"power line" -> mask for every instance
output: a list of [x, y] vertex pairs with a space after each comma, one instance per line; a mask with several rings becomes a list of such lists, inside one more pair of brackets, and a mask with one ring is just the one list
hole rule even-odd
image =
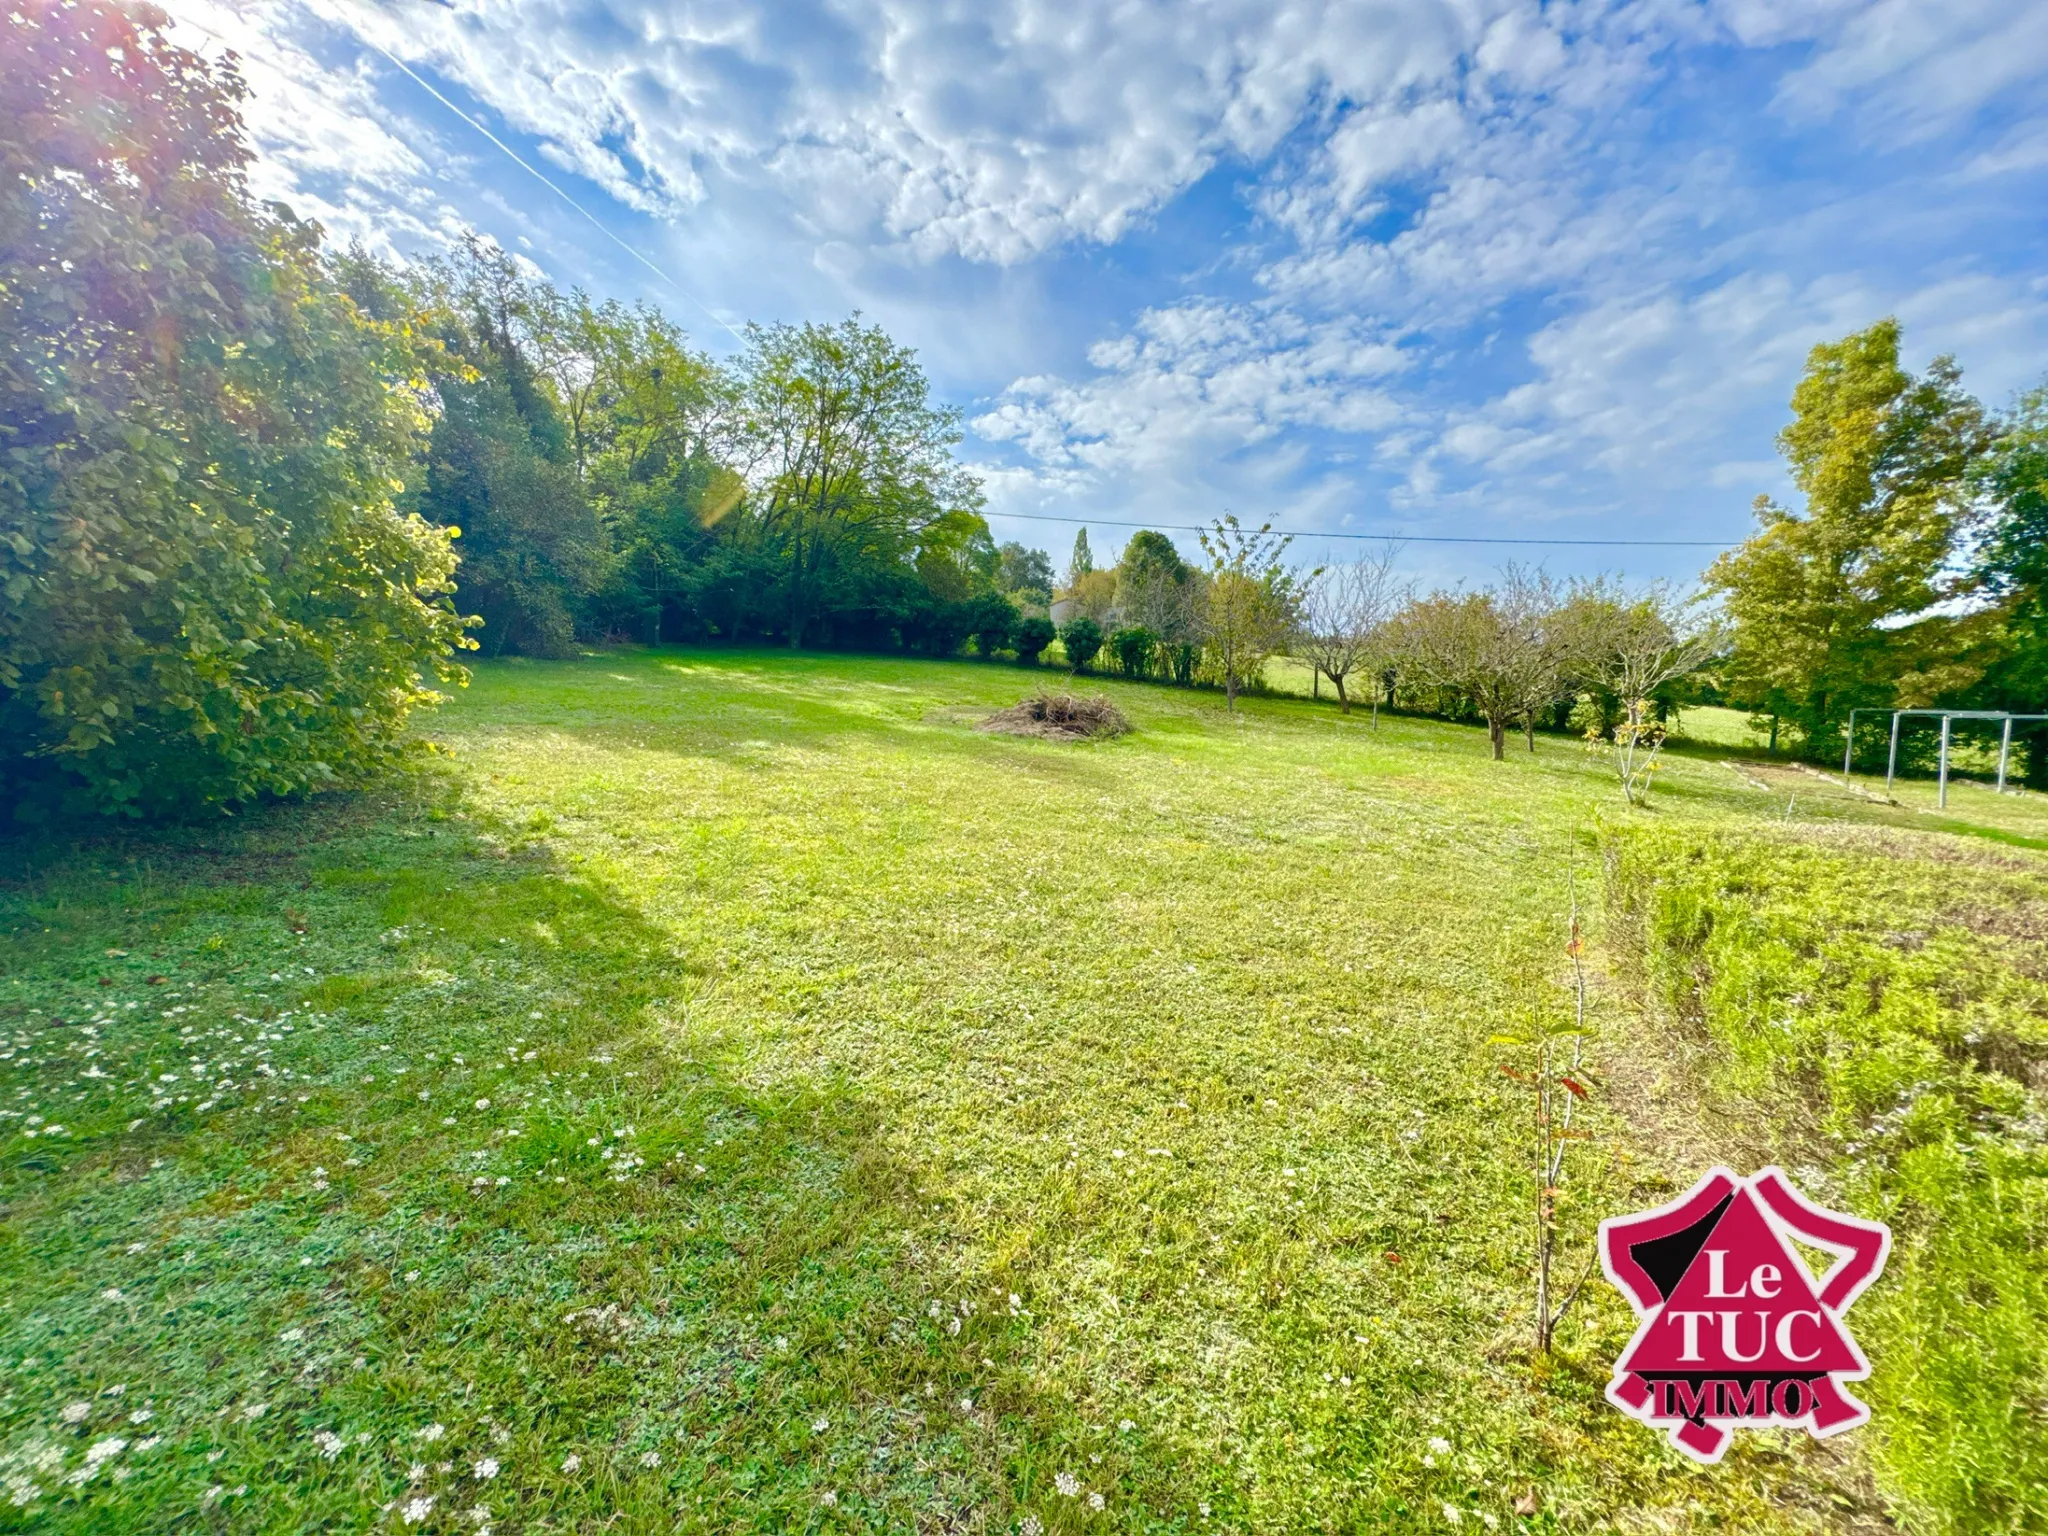
[[[690, 290], [594, 216], [570, 194], [505, 143], [373, 38], [357, 33], [358, 39], [379, 53], [415, 83], [570, 206], [596, 229], [741, 343], [746, 343], [746, 336], [724, 320]], [[188, 17], [179, 20], [219, 45], [232, 49], [234, 45]]]
[[481, 123], [458, 106], [403, 61], [372, 38], [358, 34], [360, 39], [378, 52], [415, 83], [559, 197], [600, 232], [744, 345], [746, 337], [714, 312], [705, 303], [639, 250], [621, 238], [565, 190], [519, 154]]
[[[601, 233], [744, 345], [746, 336], [717, 315], [708, 305], [635, 247], [626, 242], [566, 191], [376, 40], [358, 33], [360, 39], [564, 202]], [[1566, 547], [1610, 547], [1731, 548], [1741, 541], [1673, 540], [1452, 536], [1395, 533], [1314, 532], [1275, 529], [1289, 537], [1446, 544]], [[1019, 520], [1071, 525], [1136, 528], [1200, 533], [1209, 531], [1209, 525], [1182, 525], [1016, 513], [996, 514]], [[188, 23], [216, 42], [224, 41], [205, 27]]]
[[[1315, 531], [1276, 529], [1271, 531], [1290, 537], [1443, 544], [1568, 546], [1581, 547], [1656, 547], [1725, 549], [1735, 547], [1740, 541], [1543, 538], [1420, 535], [1422, 534]], [[1020, 520], [1076, 525], [1149, 529], [1161, 531], [1210, 532], [1213, 525], [1180, 525], [1086, 517], [1070, 517], [1003, 512], [989, 515]]]

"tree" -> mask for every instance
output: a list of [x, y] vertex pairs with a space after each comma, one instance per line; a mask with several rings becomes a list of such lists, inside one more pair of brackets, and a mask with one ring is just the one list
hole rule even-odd
[[1004, 594], [994, 591], [986, 591], [968, 598], [969, 616], [969, 630], [982, 657], [989, 658], [1008, 645], [1020, 620], [1016, 609]]
[[[1407, 590], [1394, 576], [1395, 549], [1390, 544], [1380, 554], [1329, 570], [1307, 585], [1302, 610], [1300, 654], [1320, 674], [1330, 679], [1338, 694], [1342, 714], [1351, 709], [1346, 681], [1354, 672], [1382, 670], [1390, 656], [1389, 620], [1407, 602]], [[1378, 711], [1376, 691], [1373, 708], [1375, 725]]]
[[486, 655], [510, 652], [561, 657], [572, 653], [579, 600], [596, 590], [606, 575], [610, 550], [604, 530], [570, 466], [547, 457], [492, 356], [484, 356], [481, 368], [464, 377], [443, 377], [438, 386], [442, 407], [430, 440], [421, 512], [434, 523], [460, 532], [465, 604], [483, 618], [480, 640]]
[[455, 559], [447, 534], [399, 511], [393, 492], [412, 476], [424, 427], [421, 351], [405, 317], [382, 320], [353, 301], [322, 258], [318, 228], [248, 199], [236, 70], [172, 45], [161, 10], [23, 0], [0, 29], [0, 591], [0, 794], [20, 806], [59, 798], [114, 813], [175, 812], [318, 788], [367, 772], [394, 756], [409, 712], [435, 697], [428, 680], [461, 678], [450, 657], [464, 630], [449, 598]]
[[1022, 665], [1034, 665], [1041, 654], [1056, 637], [1056, 631], [1050, 620], [1042, 616], [1034, 615], [1019, 620], [1012, 634], [1012, 644]]
[[1638, 803], [1647, 797], [1651, 772], [1665, 735], [1656, 719], [1654, 700], [1659, 691], [1699, 671], [1723, 647], [1723, 632], [1717, 616], [1703, 611], [1700, 597], [1683, 597], [1667, 583], [1655, 583], [1635, 593], [1615, 590], [1604, 581], [1579, 585], [1559, 613], [1568, 674], [1585, 678], [1620, 702], [1621, 717], [1614, 725], [1615, 761], [1626, 799]]
[[[424, 264], [410, 276], [414, 302], [436, 335], [434, 386], [440, 408], [431, 436], [418, 508], [432, 523], [460, 531], [464, 601], [483, 621], [479, 638], [485, 654], [517, 653], [560, 657], [572, 652], [584, 601], [610, 574], [614, 547], [578, 473], [580, 439], [585, 463], [596, 450], [591, 434], [596, 412], [586, 412], [584, 428], [572, 433], [552, 379], [539, 368], [543, 327], [558, 307], [553, 292], [527, 280], [504, 250], [472, 234], [446, 259]], [[358, 283], [379, 279], [405, 286], [400, 275], [360, 273]]]
[[1981, 588], [1996, 599], [2018, 599], [2035, 611], [2048, 604], [2048, 383], [2022, 396], [2009, 416], [1997, 423], [1997, 431], [1975, 473], [1975, 485], [1994, 510], [1976, 555], [1975, 574]]
[[1060, 631], [1060, 637], [1070, 666], [1077, 671], [1084, 671], [1102, 649], [1104, 638], [1102, 629], [1092, 618], [1080, 617], [1069, 621]]
[[1118, 575], [1114, 568], [1093, 570], [1080, 574], [1065, 590], [1064, 596], [1071, 605], [1074, 616], [1086, 617], [1105, 627], [1112, 622], [1117, 607]]
[[583, 482], [613, 493], [621, 485], [650, 481], [704, 448], [717, 414], [728, 406], [726, 381], [707, 357], [691, 350], [681, 329], [651, 305], [594, 304], [583, 291], [562, 295], [544, 283], [529, 283], [522, 307], [526, 317], [525, 335], [537, 370], [546, 378], [565, 429], [572, 465]]
[[1989, 438], [1983, 410], [1962, 388], [1954, 361], [1942, 356], [1917, 378], [1899, 365], [1899, 324], [1889, 318], [1861, 332], [1814, 348], [1792, 400], [1794, 418], [1777, 439], [1806, 505], [1803, 514], [1758, 498], [1758, 531], [1743, 546], [1716, 559], [1706, 579], [1723, 596], [1732, 628], [1730, 687], [1740, 702], [1787, 721], [1811, 751], [1831, 743], [1851, 707], [1922, 704], [1973, 681], [1980, 666], [1957, 656], [1951, 622], [1928, 612], [1967, 586], [1953, 571], [1960, 540], [1971, 512], [1971, 469]]
[[1021, 598], [1048, 607], [1053, 599], [1054, 574], [1049, 555], [1043, 551], [1029, 548], [1015, 542], [1005, 542], [998, 551], [997, 581], [999, 589], [1017, 599]]
[[1554, 621], [1558, 608], [1554, 584], [1540, 572], [1510, 564], [1497, 587], [1477, 593], [1438, 593], [1409, 607], [1400, 617], [1404, 660], [1410, 672], [1426, 684], [1452, 690], [1466, 697], [1485, 722], [1494, 759], [1504, 758], [1505, 731], [1518, 723], [1532, 730], [1535, 714], [1557, 694], [1562, 682], [1563, 651]]
[[961, 437], [958, 411], [932, 403], [926, 378], [911, 352], [856, 316], [836, 326], [749, 326], [747, 349], [736, 365], [735, 401], [725, 441], [748, 485], [756, 525], [782, 557], [786, 643], [796, 648], [833, 597], [828, 587], [852, 571], [914, 562], [919, 539], [953, 513], [971, 517], [985, 538], [979, 482], [954, 462], [951, 450]]
[[581, 626], [598, 635], [627, 634], [652, 641], [684, 628], [693, 557], [703, 552], [705, 530], [716, 525], [737, 506], [745, 487], [713, 454], [715, 426], [729, 407], [729, 380], [708, 358], [690, 349], [682, 331], [652, 306], [595, 305], [581, 291], [567, 297], [536, 283], [528, 340], [567, 431], [569, 461], [609, 546], [602, 584], [576, 601]]
[[1092, 573], [1095, 569], [1085, 525], [1077, 533], [1070, 558], [1065, 584], [1071, 587], [1082, 577]]
[[[1991, 512], [1972, 572], [1977, 590], [1992, 603], [1999, 627], [1985, 674], [1967, 703], [1976, 707], [2035, 714], [2048, 709], [2048, 384], [2027, 393], [1997, 425], [1997, 435], [1976, 473], [1976, 489]], [[2025, 780], [2035, 788], [2048, 787], [2048, 732], [2039, 723], [2019, 727], [2015, 740], [2025, 746]]]
[[1295, 629], [1300, 601], [1300, 581], [1279, 562], [1292, 537], [1273, 534], [1270, 523], [1250, 532], [1242, 528], [1235, 517], [1228, 515], [1197, 537], [1209, 563], [1204, 635], [1207, 649], [1224, 681], [1227, 707], [1234, 711], [1237, 696], [1246, 684], [1262, 678], [1266, 663], [1283, 649]]
[[1158, 637], [1151, 631], [1141, 626], [1124, 626], [1115, 630], [1107, 637], [1107, 647], [1120, 671], [1133, 678], [1143, 678], [1150, 675], [1158, 646]]
[[1190, 567], [1169, 538], [1152, 530], [1140, 530], [1130, 538], [1118, 563], [1120, 588], [1128, 590], [1151, 584], [1154, 579], [1177, 584], [1185, 582], [1191, 573]]
[[1200, 654], [1203, 580], [1164, 535], [1144, 529], [1131, 537], [1116, 572], [1116, 608], [1125, 626], [1149, 632], [1155, 639], [1161, 669], [1183, 686], [1190, 684]]

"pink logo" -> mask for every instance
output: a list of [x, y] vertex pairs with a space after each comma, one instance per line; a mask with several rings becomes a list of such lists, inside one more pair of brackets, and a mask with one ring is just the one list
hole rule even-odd
[[[1719, 1462], [1738, 1426], [1803, 1427], [1818, 1438], [1850, 1430], [1869, 1419], [1869, 1408], [1844, 1391], [1843, 1383], [1867, 1378], [1870, 1369], [1842, 1319], [1853, 1301], [1880, 1274], [1891, 1246], [1888, 1227], [1826, 1210], [1805, 1200], [1774, 1166], [1746, 1180], [1718, 1166], [1675, 1203], [1603, 1222], [1598, 1232], [1603, 1272], [1626, 1295], [1641, 1322], [1617, 1363], [1605, 1395], [1627, 1414], [1667, 1431], [1677, 1448], [1704, 1464]], [[1831, 1254], [1835, 1262], [1817, 1280], [1791, 1243], [1795, 1239]]]

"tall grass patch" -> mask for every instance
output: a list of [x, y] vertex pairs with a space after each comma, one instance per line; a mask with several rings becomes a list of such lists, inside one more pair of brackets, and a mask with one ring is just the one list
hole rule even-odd
[[1702, 1044], [1718, 1089], [1765, 1109], [1762, 1133], [1817, 1195], [1894, 1226], [1890, 1271], [1859, 1307], [1856, 1325], [1871, 1357], [1877, 1476], [1897, 1515], [1915, 1531], [2039, 1531], [2048, 1520], [2048, 1124], [2041, 1090], [2048, 1076], [2048, 871], [2039, 863], [1896, 834], [1706, 830], [1627, 830], [1609, 840], [1610, 903], [1618, 938], [1632, 947], [1645, 991]]

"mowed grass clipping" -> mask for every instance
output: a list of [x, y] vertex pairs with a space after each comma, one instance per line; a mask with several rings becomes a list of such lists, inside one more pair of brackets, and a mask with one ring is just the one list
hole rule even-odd
[[[0, 912], [0, 1528], [28, 1530], [787, 1531], [1821, 1530], [1858, 1528], [1872, 1507], [1854, 1446], [1748, 1434], [1719, 1469], [1696, 1469], [1601, 1401], [1607, 1366], [1633, 1322], [1596, 1275], [1547, 1360], [1529, 1354], [1530, 1114], [1489, 1036], [1565, 1020], [1568, 881], [1593, 919], [1601, 818], [1778, 819], [1784, 808], [1710, 760], [1672, 763], [1651, 813], [1625, 813], [1605, 765], [1556, 739], [1492, 763], [1481, 731], [1313, 707], [1106, 683], [1134, 733], [1080, 746], [987, 735], [973, 724], [1035, 686], [1014, 667], [773, 654], [621, 651], [563, 664], [493, 664], [428, 726], [448, 751], [437, 768], [379, 795], [282, 808], [184, 834], [117, 833], [79, 846], [15, 843]], [[1599, 1217], [1667, 1198], [1699, 1171], [1596, 1097], [1563, 1203], [1568, 1284]], [[1595, 992], [1594, 1076], [1644, 1048], [1604, 986]], [[1908, 817], [1840, 796], [1801, 816]]]

